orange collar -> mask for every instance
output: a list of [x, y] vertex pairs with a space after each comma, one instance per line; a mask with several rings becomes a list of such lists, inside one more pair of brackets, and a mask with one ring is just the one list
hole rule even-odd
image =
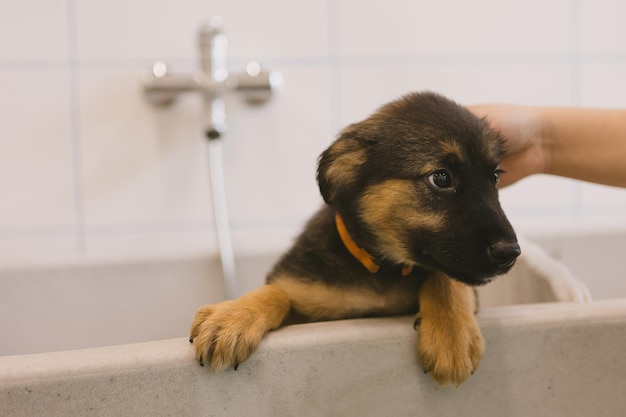
[[[336, 226], [340, 237], [346, 248], [370, 273], [375, 274], [380, 270], [380, 266], [375, 261], [373, 256], [367, 251], [356, 244], [348, 232], [344, 222], [339, 213], [335, 213], [335, 220]], [[405, 265], [402, 269], [402, 275], [407, 276], [412, 272], [413, 266], [409, 265]]]

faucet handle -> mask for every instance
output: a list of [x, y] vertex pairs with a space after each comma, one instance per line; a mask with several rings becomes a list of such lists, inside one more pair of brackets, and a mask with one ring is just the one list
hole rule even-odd
[[174, 102], [178, 94], [182, 92], [195, 91], [203, 91], [204, 83], [202, 77], [195, 75], [178, 74], [169, 72], [167, 65], [162, 62], [156, 62], [149, 72], [144, 73], [142, 77], [144, 89], [147, 99], [153, 104], [157, 106], [169, 106]]
[[272, 93], [281, 89], [283, 85], [283, 78], [281, 73], [277, 71], [270, 71], [264, 70], [258, 62], [249, 62], [244, 73], [232, 74], [229, 80], [230, 88], [242, 93], [244, 99], [247, 103], [257, 105], [266, 102], [272, 95]]
[[154, 105], [159, 106], [170, 106], [175, 100], [176, 94], [166, 90], [159, 88], [159, 80], [162, 80], [169, 75], [167, 65], [163, 62], [159, 61], [153, 65], [150, 72], [143, 75], [143, 82], [147, 99]]

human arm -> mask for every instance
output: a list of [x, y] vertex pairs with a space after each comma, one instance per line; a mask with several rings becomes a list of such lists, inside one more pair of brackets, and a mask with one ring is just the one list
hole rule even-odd
[[524, 177], [538, 173], [544, 173], [562, 176], [614, 186], [626, 187], [626, 110], [559, 107], [540, 107], [509, 105], [482, 105], [469, 107], [475, 114], [486, 119], [491, 126], [500, 131], [505, 139], [506, 152], [501, 167], [506, 172], [501, 175], [501, 186], [509, 185]]

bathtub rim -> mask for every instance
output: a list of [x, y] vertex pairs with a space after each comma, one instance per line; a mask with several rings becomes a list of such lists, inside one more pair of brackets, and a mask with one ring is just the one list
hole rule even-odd
[[[190, 343], [184, 337], [156, 341], [53, 352], [4, 356], [0, 357], [0, 386], [29, 381], [91, 375], [104, 373], [109, 374], [128, 372], [136, 369], [177, 367], [181, 366], [198, 367]], [[333, 345], [337, 344], [374, 342], [389, 339], [416, 339], [417, 335], [412, 329], [413, 316], [393, 316], [389, 317], [329, 321], [286, 326], [270, 333], [265, 337], [258, 350], [251, 359], [258, 360], [267, 354], [274, 352], [303, 350], [312, 344]], [[558, 302], [488, 307], [478, 313], [479, 326], [487, 334], [496, 329], [514, 332], [529, 331], [533, 329], [618, 322], [626, 322], [626, 298], [600, 300], [587, 303], [567, 302]]]

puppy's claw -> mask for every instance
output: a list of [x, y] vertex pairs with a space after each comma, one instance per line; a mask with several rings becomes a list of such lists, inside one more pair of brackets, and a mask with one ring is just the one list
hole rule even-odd
[[421, 365], [423, 366], [423, 370], [424, 374], [427, 374], [433, 371], [433, 367], [434, 368], [432, 364], [428, 364], [430, 365]]
[[414, 330], [418, 330], [417, 329], [421, 323], [421, 317], [417, 317], [414, 322], [413, 326]]
[[193, 338], [189, 338], [189, 343], [193, 343], [194, 338], [193, 340]]
[[233, 371], [237, 371], [239, 366], [239, 364], [237, 361], [234, 365], [233, 369], [235, 370]]
[[199, 365], [202, 367], [204, 367], [204, 361], [202, 357], [199, 359]]

